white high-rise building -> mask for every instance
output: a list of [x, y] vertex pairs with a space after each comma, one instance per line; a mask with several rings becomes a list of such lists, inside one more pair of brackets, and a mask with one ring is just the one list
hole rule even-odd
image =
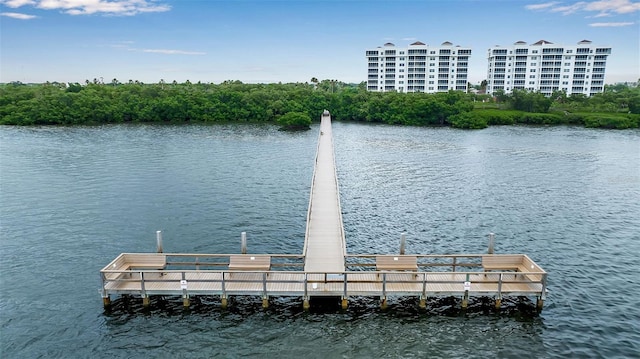
[[567, 95], [576, 94], [583, 94], [587, 96], [603, 92], [607, 57], [611, 54], [611, 47], [594, 46], [591, 41], [586, 40], [580, 41], [577, 45], [569, 46], [556, 45], [543, 39], [530, 45], [520, 40], [513, 45], [508, 47], [498, 46], [488, 49], [487, 93], [493, 94], [500, 89], [509, 94], [515, 89], [525, 89], [531, 91], [538, 91], [545, 95], [550, 95], [555, 91], [564, 91]]
[[404, 48], [397, 47], [392, 43], [387, 43], [375, 49], [366, 50], [368, 65], [367, 90], [377, 92], [386, 92], [390, 91], [403, 92], [424, 92], [428, 93], [445, 92], [452, 90], [466, 91], [468, 82], [468, 61], [471, 54], [471, 49], [453, 45], [449, 42], [444, 42], [440, 47], [433, 47], [417, 41]]

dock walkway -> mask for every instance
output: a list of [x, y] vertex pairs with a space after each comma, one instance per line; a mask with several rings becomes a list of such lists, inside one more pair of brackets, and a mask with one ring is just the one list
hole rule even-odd
[[336, 172], [331, 121], [329, 113], [324, 113], [321, 119], [320, 131], [311, 189], [308, 211], [304, 250], [305, 261], [304, 270], [308, 272], [345, 272], [345, 258], [346, 250], [337, 177]]
[[465, 309], [471, 296], [494, 296], [496, 308], [500, 306], [503, 296], [537, 296], [537, 307], [541, 310], [546, 294], [547, 273], [525, 254], [485, 254], [431, 255], [422, 254], [400, 255], [385, 254], [373, 255], [347, 255], [336, 170], [330, 113], [324, 111], [321, 120], [307, 218], [303, 254], [195, 254], [173, 253], [122, 253], [101, 270], [102, 296], [105, 308], [111, 304], [111, 295], [134, 295], [142, 298], [144, 307], [149, 305], [151, 295], [175, 295], [183, 297], [184, 306], [189, 306], [190, 297], [200, 295], [220, 296], [221, 307], [226, 307], [228, 296], [253, 295], [262, 297], [264, 307], [268, 306], [270, 296], [302, 297], [305, 309], [309, 307], [310, 297], [341, 297], [343, 309], [347, 307], [348, 298], [352, 296], [380, 297], [382, 307], [386, 306], [388, 296], [419, 296], [421, 308], [426, 306], [426, 298], [432, 296], [458, 296], [462, 298], [461, 306]]

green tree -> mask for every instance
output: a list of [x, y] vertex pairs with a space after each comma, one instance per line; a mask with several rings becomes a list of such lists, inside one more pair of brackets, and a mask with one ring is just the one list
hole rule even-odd
[[305, 130], [309, 129], [312, 122], [310, 116], [305, 113], [301, 112], [289, 112], [285, 114], [278, 118], [277, 122], [281, 127], [281, 129], [288, 130]]

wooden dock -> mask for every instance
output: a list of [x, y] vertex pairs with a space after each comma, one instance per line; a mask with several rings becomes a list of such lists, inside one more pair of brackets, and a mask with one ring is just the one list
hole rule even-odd
[[304, 250], [305, 261], [304, 270], [308, 272], [345, 272], [345, 259], [346, 250], [335, 162], [331, 118], [326, 112], [321, 119], [320, 131], [311, 188], [311, 192], [308, 210]]
[[142, 297], [143, 306], [149, 306], [152, 295], [181, 296], [185, 306], [190, 306], [190, 297], [200, 295], [219, 296], [222, 307], [226, 307], [230, 296], [247, 295], [261, 297], [266, 308], [272, 296], [300, 297], [306, 309], [311, 297], [339, 297], [343, 308], [347, 307], [349, 297], [360, 296], [379, 297], [384, 308], [390, 296], [417, 296], [421, 307], [426, 307], [426, 298], [436, 296], [457, 296], [462, 299], [461, 306], [466, 309], [470, 296], [489, 296], [495, 298], [495, 304], [498, 309], [504, 296], [537, 297], [537, 307], [541, 310], [546, 294], [547, 273], [525, 254], [404, 255], [385, 254], [375, 255], [347, 255], [335, 162], [330, 114], [326, 110], [322, 115], [309, 204], [303, 253], [299, 255], [263, 254], [122, 253], [101, 270], [103, 304], [108, 308], [112, 295], [130, 295]]

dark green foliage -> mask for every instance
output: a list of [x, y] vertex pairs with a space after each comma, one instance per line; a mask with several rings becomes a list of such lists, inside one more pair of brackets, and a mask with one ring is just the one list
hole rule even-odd
[[551, 105], [552, 101], [551, 99], [538, 92], [531, 92], [523, 90], [517, 90], [517, 89], [512, 92], [508, 101], [510, 102], [512, 108], [516, 110], [531, 112], [543, 113], [548, 111]]
[[278, 118], [277, 123], [285, 130], [302, 130], [309, 129], [312, 122], [311, 117], [305, 113], [301, 112], [290, 112], [285, 114]]
[[418, 93], [384, 93], [368, 92], [364, 83], [351, 85], [334, 80], [324, 80], [312, 83], [268, 84], [244, 84], [238, 81], [226, 81], [220, 84], [167, 83], [161, 80], [158, 84], [145, 84], [130, 80], [126, 84], [114, 79], [107, 85], [98, 81], [70, 84], [50, 83], [35, 85], [16, 83], [0, 85], [0, 125], [61, 125], [145, 122], [186, 123], [191, 122], [275, 122], [290, 113], [304, 114], [312, 120], [318, 120], [324, 109], [329, 109], [336, 120], [358, 121], [417, 126], [447, 126], [474, 129], [495, 125], [527, 124], [540, 125], [570, 124], [608, 128], [637, 128], [640, 109], [640, 88], [624, 86], [610, 87], [603, 93], [589, 97], [578, 95], [567, 96], [561, 92], [555, 92], [550, 99], [539, 93], [516, 91], [512, 94], [497, 93], [493, 102], [475, 102], [478, 108], [474, 110], [474, 102], [479, 96], [453, 91], [432, 94]]
[[467, 112], [455, 115], [450, 117], [450, 121], [452, 126], [456, 128], [469, 129], [482, 129], [488, 127], [486, 119], [481, 116], [475, 116], [475, 113], [471, 112]]
[[173, 83], [143, 84], [131, 81], [124, 84], [115, 79], [108, 84], [87, 81], [85, 85], [70, 84], [23, 85], [19, 86], [9, 85], [0, 86], [0, 124], [25, 125], [52, 124], [92, 124], [130, 122], [167, 122], [171, 123], [240, 121], [247, 122], [274, 122], [287, 113], [303, 113], [312, 119], [319, 119], [323, 109], [330, 109], [334, 118], [340, 120], [361, 121], [408, 125], [448, 125], [448, 117], [473, 109], [470, 100], [464, 93], [455, 92], [432, 94], [370, 93], [361, 85], [349, 85], [333, 80], [324, 80], [316, 84], [244, 84], [238, 81], [227, 81], [218, 85], [211, 84]]
[[623, 114], [608, 114], [596, 113], [594, 114], [581, 114], [583, 121], [585, 127], [597, 128], [620, 129], [636, 128], [640, 127], [640, 115], [630, 114], [625, 115]]

